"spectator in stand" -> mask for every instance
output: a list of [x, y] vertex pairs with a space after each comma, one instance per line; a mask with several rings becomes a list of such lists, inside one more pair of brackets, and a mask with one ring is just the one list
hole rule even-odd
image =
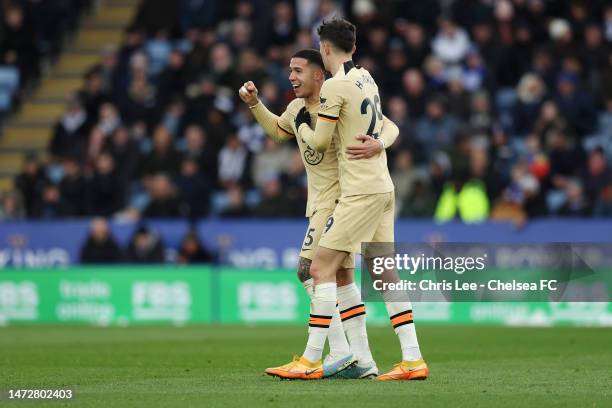
[[33, 27], [29, 26], [25, 20], [24, 11], [21, 5], [15, 2], [10, 2], [4, 10], [2, 27], [3, 29], [0, 46], [4, 63], [17, 66], [19, 70], [21, 78], [20, 84], [24, 85], [28, 83], [32, 80], [37, 79], [40, 73], [39, 58], [38, 48], [36, 44], [35, 32]]
[[87, 212], [87, 199], [86, 195], [87, 189], [87, 182], [83, 176], [79, 164], [75, 158], [66, 158], [63, 163], [64, 175], [59, 185], [59, 190], [64, 203], [67, 215], [74, 216], [84, 216]]
[[151, 178], [149, 192], [151, 200], [145, 209], [143, 215], [146, 218], [176, 218], [182, 215], [180, 206], [181, 207], [175, 187], [168, 176], [164, 174], [157, 174]]
[[179, 2], [160, 0], [144, 0], [141, 5], [135, 18], [135, 24], [144, 29], [151, 35], [160, 31], [161, 30], [171, 31], [177, 26], [179, 19]]
[[571, 131], [569, 124], [565, 118], [559, 111], [557, 104], [552, 101], [547, 101], [541, 106], [540, 113], [533, 127], [533, 131], [537, 134], [540, 139], [544, 141], [548, 136], [549, 132], [555, 132], [570, 133]]
[[147, 226], [140, 226], [133, 235], [128, 245], [126, 252], [126, 257], [128, 262], [138, 264], [157, 264], [165, 262], [164, 245], [159, 235], [150, 230]]
[[98, 120], [94, 126], [101, 132], [104, 137], [110, 136], [121, 124], [121, 118], [115, 105], [109, 102], [105, 102], [100, 105], [99, 111]]
[[161, 72], [158, 79], [158, 86], [157, 90], [159, 95], [158, 102], [160, 105], [165, 107], [173, 97], [183, 94], [187, 84], [185, 76], [186, 72], [185, 65], [185, 56], [180, 49], [173, 49], [169, 57], [167, 66]]
[[584, 187], [584, 194], [590, 206], [594, 205], [598, 198], [600, 193], [612, 180], [612, 170], [609, 168], [606, 155], [604, 151], [601, 147], [597, 147], [589, 153], [586, 166], [581, 175], [582, 180], [582, 184]]
[[17, 191], [9, 191], [11, 192], [0, 193], [0, 221], [19, 220], [24, 219], [26, 216], [25, 210], [21, 196]]
[[83, 157], [86, 150], [88, 130], [87, 113], [77, 99], [69, 103], [67, 110], [56, 124], [54, 128], [49, 150], [53, 155], [59, 158], [63, 158], [68, 156], [75, 157]]
[[111, 137], [107, 138], [104, 143], [103, 151], [109, 154], [113, 159], [121, 185], [127, 188], [129, 182], [133, 179], [140, 160], [140, 148], [137, 141], [129, 135], [128, 130], [123, 127], [118, 127], [113, 133]]
[[204, 174], [209, 180], [211, 182], [217, 179], [217, 150], [209, 143], [208, 135], [200, 125], [193, 124], [186, 127], [184, 134], [184, 143], [183, 158], [196, 161], [199, 167], [200, 172]]
[[582, 183], [577, 179], [571, 179], [567, 181], [565, 188], [566, 199], [565, 201], [559, 210], [558, 214], [561, 216], [576, 217], [583, 217], [591, 214], [591, 208], [586, 197], [584, 195], [584, 191]]
[[83, 88], [77, 94], [77, 99], [85, 110], [87, 118], [87, 125], [90, 126], [98, 122], [101, 114], [101, 108], [104, 103], [109, 101], [109, 96], [105, 91], [103, 87], [103, 78], [99, 70], [89, 70], [85, 75]]
[[233, 184], [240, 184], [244, 185], [246, 181], [249, 157], [246, 149], [235, 134], [231, 134], [227, 139], [226, 145], [220, 150], [218, 159], [219, 167], [218, 173], [221, 185], [226, 187]]
[[270, 25], [267, 44], [283, 46], [292, 45], [295, 40], [297, 32], [297, 27], [293, 12], [293, 8], [290, 2], [286, 1], [279, 1], [274, 7], [272, 23]]
[[289, 170], [289, 166], [291, 163], [292, 151], [288, 146], [279, 144], [270, 138], [266, 138], [264, 142], [264, 149], [260, 152], [254, 155], [252, 166], [253, 181], [256, 186], [261, 188], [270, 174], [282, 174]]
[[466, 120], [470, 114], [470, 101], [471, 97], [468, 91], [465, 87], [465, 81], [461, 69], [456, 68], [454, 69], [450, 69], [447, 75], [448, 95], [448, 112], [453, 115], [459, 120]]
[[37, 157], [31, 156], [26, 158], [22, 171], [15, 179], [15, 186], [23, 198], [26, 215], [30, 217], [34, 216], [34, 209], [38, 206], [43, 187], [48, 184], [48, 179], [46, 175], [46, 170]]
[[187, 233], [183, 239], [179, 250], [178, 261], [181, 264], [210, 264], [214, 262], [214, 256], [203, 244], [199, 238], [195, 230], [192, 230]]
[[590, 134], [596, 121], [596, 108], [592, 97], [578, 88], [578, 79], [574, 73], [561, 73], [558, 80], [557, 92], [555, 96], [555, 100], [559, 107], [560, 112], [567, 118], [569, 123], [575, 131], [577, 136], [581, 137]]
[[612, 217], [612, 179], [603, 189], [600, 194], [595, 204], [594, 211], [594, 216], [599, 217]]
[[233, 66], [234, 65], [233, 56], [231, 49], [226, 43], [220, 43], [212, 46], [210, 57], [210, 74], [217, 85], [233, 88], [234, 85], [237, 85], [236, 76]]
[[426, 77], [427, 81], [427, 85], [428, 91], [433, 92], [442, 92], [445, 90], [447, 83], [447, 76], [446, 67], [442, 61], [434, 55], [429, 55], [424, 63], [424, 73]]
[[401, 206], [405, 199], [413, 193], [415, 184], [418, 178], [418, 172], [414, 169], [412, 156], [409, 150], [402, 150], [397, 155], [394, 169], [391, 173], [391, 177], [395, 188], [396, 203], [398, 204], [398, 211], [401, 211]]
[[153, 123], [156, 104], [155, 94], [153, 88], [148, 79], [145, 73], [141, 73], [133, 77], [128, 88], [125, 93], [121, 94], [117, 102], [121, 112], [122, 117], [127, 124], [131, 124], [135, 122], [142, 121], [148, 124]]
[[423, 76], [417, 69], [411, 69], [404, 72], [402, 81], [403, 85], [403, 95], [402, 95], [408, 106], [408, 112], [411, 119], [416, 119], [421, 117], [425, 112], [425, 108], [427, 97], [425, 83]]
[[410, 68], [421, 68], [427, 57], [431, 51], [426, 39], [426, 35], [422, 26], [415, 23], [411, 23], [406, 25], [405, 29], [402, 30], [404, 39], [406, 44], [405, 49], [407, 63]]
[[159, 173], [165, 173], [171, 175], [177, 174], [180, 162], [180, 155], [174, 146], [171, 134], [165, 126], [160, 125], [155, 130], [153, 136], [153, 146], [151, 152], [142, 159], [139, 173], [142, 178], [146, 178]]
[[456, 64], [462, 61], [467, 54], [470, 46], [470, 41], [466, 32], [455, 24], [451, 19], [441, 18], [439, 24], [440, 28], [432, 43], [432, 49], [436, 56], [441, 59], [444, 63], [452, 64]]
[[185, 215], [196, 219], [208, 215], [210, 196], [210, 183], [207, 176], [200, 172], [199, 163], [193, 159], [187, 158], [182, 161], [181, 165], [180, 174], [175, 178], [175, 183], [180, 195], [181, 203], [181, 208]]
[[240, 186], [236, 185], [230, 185], [227, 190], [227, 199], [228, 203], [225, 209], [221, 212], [220, 216], [223, 218], [245, 218], [251, 216], [251, 211], [247, 206], [245, 202], [244, 193]]
[[89, 214], [96, 215], [101, 214], [106, 216], [110, 216], [122, 208], [124, 201], [123, 191], [120, 187], [122, 184], [117, 173], [114, 161], [111, 155], [107, 153], [102, 153], [96, 159], [93, 175], [89, 181]]
[[102, 264], [119, 263], [123, 261], [124, 257], [122, 251], [110, 232], [107, 221], [103, 218], [93, 218], [91, 223], [89, 235], [84, 245], [81, 249], [80, 256], [80, 264]]
[[264, 218], [285, 217], [294, 217], [302, 214], [296, 214], [295, 206], [291, 199], [285, 195], [282, 194], [281, 184], [278, 175], [268, 175], [262, 187], [263, 193], [262, 199], [259, 203], [253, 210], [253, 216]]
[[539, 76], [531, 73], [527, 73], [521, 78], [517, 88], [517, 93], [518, 101], [514, 109], [513, 115], [514, 131], [521, 135], [524, 135], [533, 129], [541, 109], [546, 93], [546, 86]]
[[584, 153], [580, 145], [576, 143], [574, 139], [568, 136], [565, 132], [555, 131], [551, 131], [547, 136], [546, 147], [551, 164], [551, 180], [553, 188], [561, 189], [565, 189], [569, 179], [577, 177], [584, 163]]
[[426, 116], [419, 120], [415, 126], [415, 138], [423, 147], [426, 160], [430, 160], [435, 152], [452, 143], [455, 138], [458, 126], [456, 118], [452, 115], [447, 113], [445, 108], [444, 103], [441, 99], [437, 98], [427, 102], [426, 107]]
[[50, 219], [64, 217], [70, 215], [68, 212], [60, 192], [57, 186], [51, 183], [49, 183], [43, 187], [40, 197], [37, 201], [37, 205], [33, 208], [33, 217], [35, 218]]

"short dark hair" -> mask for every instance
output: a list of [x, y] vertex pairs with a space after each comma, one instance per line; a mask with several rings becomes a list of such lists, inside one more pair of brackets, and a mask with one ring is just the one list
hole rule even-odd
[[322, 57], [319, 51], [314, 49], [303, 49], [293, 54], [291, 58], [302, 58], [306, 60], [310, 63], [319, 66], [322, 70], [326, 70], [325, 69]]
[[318, 27], [317, 31], [321, 41], [327, 41], [333, 44], [338, 49], [348, 53], [352, 52], [354, 46], [356, 41], [356, 26], [344, 19], [336, 18], [324, 22]]

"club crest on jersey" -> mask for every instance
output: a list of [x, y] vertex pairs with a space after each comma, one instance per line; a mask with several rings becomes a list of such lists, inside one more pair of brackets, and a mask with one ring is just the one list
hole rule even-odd
[[324, 153], [320, 153], [316, 151], [309, 146], [307, 145], [303, 155], [304, 156], [304, 160], [310, 165], [316, 165], [320, 163], [323, 159], [324, 157]]
[[320, 96], [320, 109], [326, 109], [327, 107], [325, 103], [326, 103], [327, 100], [328, 99], [322, 96]]

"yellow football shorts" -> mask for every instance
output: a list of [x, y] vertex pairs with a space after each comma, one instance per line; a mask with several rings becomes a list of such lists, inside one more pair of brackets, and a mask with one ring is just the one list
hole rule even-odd
[[[308, 259], [312, 260], [314, 256], [314, 253], [319, 243], [321, 236], [327, 225], [333, 212], [333, 209], [319, 209], [309, 219], [309, 224], [301, 249], [299, 256]], [[349, 269], [354, 268], [354, 254], [350, 253], [345, 259], [342, 265], [342, 267]]]
[[[319, 246], [331, 249], [353, 253], [362, 253], [361, 244], [365, 242], [375, 242], [394, 243], [394, 209], [395, 201], [393, 192], [386, 193], [341, 197], [326, 225], [319, 242]], [[374, 245], [372, 252], [379, 252], [383, 251], [386, 253], [368, 253], [363, 255], [369, 257], [386, 255], [388, 251], [392, 250], [392, 245]]]

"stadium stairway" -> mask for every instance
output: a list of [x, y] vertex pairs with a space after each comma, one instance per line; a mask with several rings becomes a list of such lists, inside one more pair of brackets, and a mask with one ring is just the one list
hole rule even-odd
[[32, 153], [43, 156], [48, 145], [55, 122], [63, 112], [68, 101], [82, 85], [82, 78], [87, 69], [100, 61], [101, 52], [106, 45], [119, 45], [124, 29], [130, 24], [141, 0], [102, 0], [98, 8], [90, 15], [84, 16], [78, 31], [64, 49], [57, 62], [44, 77], [39, 86], [24, 102], [20, 111], [6, 121], [0, 137], [0, 192], [12, 189], [14, 176], [19, 173], [26, 155]]

